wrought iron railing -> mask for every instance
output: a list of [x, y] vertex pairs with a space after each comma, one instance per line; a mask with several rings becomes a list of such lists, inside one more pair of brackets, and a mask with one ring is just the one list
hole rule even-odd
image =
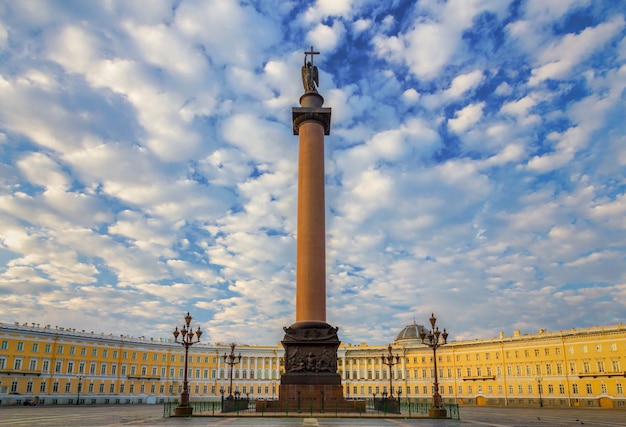
[[[327, 417], [340, 417], [347, 416], [392, 418], [393, 417], [415, 417], [428, 417], [433, 404], [402, 399], [400, 406], [400, 411], [387, 411], [385, 405], [376, 405], [372, 398], [366, 401], [365, 410], [356, 414], [343, 412], [338, 409], [338, 405], [328, 401], [323, 410], [311, 402], [300, 402], [300, 404], [285, 402], [284, 410], [268, 412], [261, 410], [257, 411], [256, 401], [252, 399], [247, 400], [243, 399], [239, 401], [231, 401], [227, 407], [220, 401], [193, 401], [189, 403], [193, 410], [192, 415], [213, 416], [227, 416], [231, 417], [246, 416], [310, 416], [322, 414]], [[444, 404], [448, 418], [460, 419], [459, 404]], [[174, 416], [178, 402], [165, 402], [163, 416], [168, 417]]]

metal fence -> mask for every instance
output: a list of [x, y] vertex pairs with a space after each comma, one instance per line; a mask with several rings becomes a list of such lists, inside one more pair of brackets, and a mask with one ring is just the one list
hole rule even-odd
[[[379, 417], [386, 418], [427, 417], [433, 404], [408, 400], [402, 400], [400, 407], [400, 413], [387, 412], [384, 407], [376, 409], [372, 399], [366, 401], [365, 411], [356, 413], [352, 412], [348, 413], [339, 411], [336, 406], [329, 402], [323, 411], [315, 410], [312, 402], [302, 402], [298, 405], [286, 402], [284, 410], [270, 412], [256, 411], [256, 401], [250, 398], [249, 402], [245, 400], [232, 402], [230, 408], [224, 408], [221, 401], [193, 401], [189, 403], [193, 410], [193, 415], [202, 416], [225, 416], [229, 417], [250, 416], [304, 416], [347, 417]], [[460, 419], [459, 404], [444, 404], [448, 418]], [[163, 416], [168, 417], [174, 416], [178, 402], [165, 402]]]

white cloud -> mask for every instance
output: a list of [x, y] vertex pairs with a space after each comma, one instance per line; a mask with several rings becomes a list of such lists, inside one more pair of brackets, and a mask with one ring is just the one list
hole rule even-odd
[[601, 46], [619, 34], [625, 25], [624, 16], [618, 16], [609, 22], [601, 24], [594, 28], [587, 28], [579, 34], [567, 34], [561, 39], [546, 47], [543, 52], [539, 55], [538, 59], [541, 65], [539, 67], [532, 70], [532, 76], [529, 80], [529, 85], [535, 85], [548, 79], [561, 78], [566, 77], [572, 73], [575, 66], [577, 65], [587, 57], [598, 51]]
[[317, 0], [314, 5], [309, 7], [303, 15], [304, 22], [316, 22], [330, 16], [337, 17], [348, 17], [353, 14], [354, 9], [353, 0]]
[[21, 170], [23, 175], [34, 185], [50, 189], [55, 189], [64, 190], [69, 188], [71, 184], [71, 180], [69, 176], [63, 172], [59, 164], [49, 157], [41, 153], [30, 153], [18, 161], [17, 165]]
[[448, 125], [452, 131], [456, 133], [460, 133], [464, 132], [473, 125], [479, 121], [482, 117], [483, 108], [485, 107], [485, 103], [480, 103], [467, 106], [460, 110], [455, 112], [455, 119], [448, 119]]
[[335, 49], [339, 41], [343, 36], [345, 32], [345, 26], [339, 21], [334, 21], [332, 27], [321, 23], [316, 26], [308, 33], [307, 38], [316, 48], [326, 51], [331, 51]]
[[455, 99], [460, 97], [467, 93], [469, 90], [473, 89], [477, 86], [482, 82], [484, 77], [482, 71], [478, 70], [472, 72], [464, 74], [459, 75], [453, 79], [451, 84], [449, 88], [443, 92], [443, 97]]

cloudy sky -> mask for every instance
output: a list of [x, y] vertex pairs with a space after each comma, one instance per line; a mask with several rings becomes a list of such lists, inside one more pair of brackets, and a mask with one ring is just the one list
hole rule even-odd
[[11, 1], [0, 3], [0, 321], [56, 325], [79, 330], [167, 338], [189, 310], [209, 341], [275, 345], [283, 336], [282, 327], [295, 322], [295, 261], [298, 145], [291, 126], [291, 112], [303, 91], [300, 74], [305, 49], [319, 49], [320, 91], [332, 113], [331, 135], [326, 137], [327, 263], [327, 318], [345, 343], [387, 344], [406, 323], [427, 324], [432, 311], [455, 340], [548, 330], [553, 331], [624, 322], [626, 317], [626, 1], [546, 0], [329, 0], [307, 1], [256, 0]]

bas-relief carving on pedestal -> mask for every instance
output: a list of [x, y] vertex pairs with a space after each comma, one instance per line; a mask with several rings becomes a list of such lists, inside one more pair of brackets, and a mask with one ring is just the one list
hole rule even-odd
[[314, 324], [303, 327], [294, 327], [294, 325], [284, 328], [285, 336], [282, 342], [285, 349], [285, 373], [301, 373], [305, 372], [309, 373], [328, 372], [333, 373], [337, 373], [337, 349], [340, 343], [337, 334], [338, 328], [333, 327], [324, 323]]

